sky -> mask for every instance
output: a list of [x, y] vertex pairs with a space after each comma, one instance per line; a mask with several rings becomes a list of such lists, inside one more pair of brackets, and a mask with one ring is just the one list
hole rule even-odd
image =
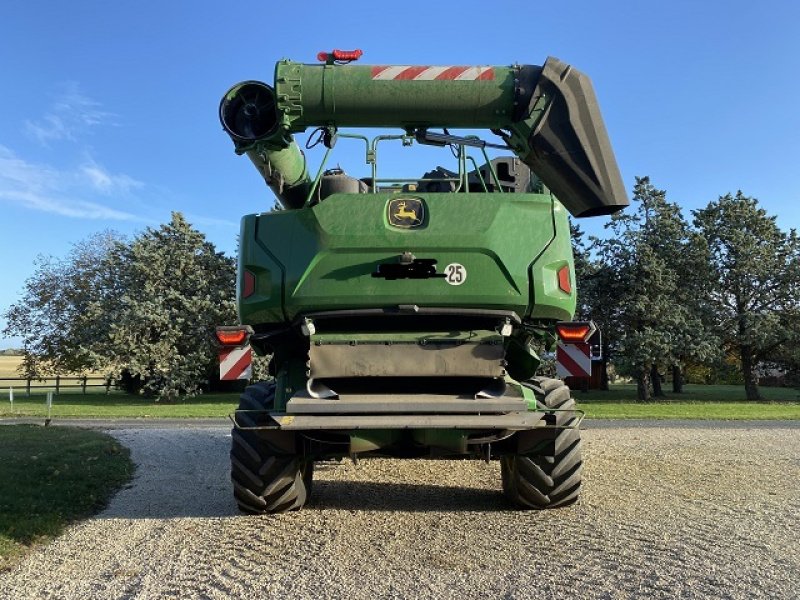
[[[540, 64], [553, 55], [590, 75], [627, 189], [632, 189], [635, 176], [646, 176], [689, 213], [736, 189], [757, 198], [783, 229], [800, 228], [800, 4], [792, 1], [569, 1], [421, 2], [412, 0], [396, 3], [354, 0], [342, 4], [309, 2], [101, 1], [46, 2], [4, 2], [0, 8], [0, 156], [0, 314], [18, 300], [38, 254], [64, 257], [75, 243], [108, 228], [129, 236], [169, 220], [171, 211], [180, 211], [222, 251], [234, 254], [240, 216], [269, 209], [275, 200], [247, 159], [236, 156], [216, 117], [221, 95], [237, 81], [252, 79], [273, 83], [274, 63], [282, 58], [314, 63], [320, 50], [361, 48], [363, 64], [478, 65]], [[419, 175], [437, 165], [410, 159], [402, 165]], [[583, 229], [600, 234], [607, 217], [580, 221]], [[359, 162], [361, 151], [342, 143], [343, 163]], [[0, 348], [19, 346], [19, 340], [0, 337]], [[308, 155], [314, 173], [320, 156]]]

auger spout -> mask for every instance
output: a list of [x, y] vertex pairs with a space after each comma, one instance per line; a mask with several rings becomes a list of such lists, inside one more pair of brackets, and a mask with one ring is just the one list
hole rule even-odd
[[278, 127], [274, 88], [260, 82], [246, 81], [233, 86], [223, 98], [220, 107], [220, 119], [224, 128], [234, 142], [237, 154], [246, 154], [285, 208], [302, 208], [310, 189], [311, 182], [307, 169], [305, 156], [290, 134], [280, 133]]

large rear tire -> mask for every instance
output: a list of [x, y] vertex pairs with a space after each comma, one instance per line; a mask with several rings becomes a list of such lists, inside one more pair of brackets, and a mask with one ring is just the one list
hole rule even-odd
[[[287, 452], [269, 443], [265, 435], [256, 430], [250, 430], [234, 427], [231, 432], [232, 442], [230, 455], [231, 461], [231, 476], [236, 502], [243, 512], [254, 514], [276, 513], [299, 509], [305, 504], [310, 494], [313, 472], [313, 461], [307, 458], [300, 452]], [[240, 398], [239, 411], [265, 411], [274, 408], [275, 382], [262, 382], [247, 387]], [[237, 421], [241, 427], [251, 427], [259, 424], [258, 413], [237, 412]]]
[[[504, 456], [501, 460], [502, 485], [505, 496], [518, 507], [528, 509], [545, 509], [565, 506], [573, 503], [578, 499], [582, 476], [582, 464], [580, 430], [555, 428], [542, 430], [542, 440], [532, 452]], [[524, 384], [534, 391], [539, 409], [546, 412], [552, 409], [573, 410], [576, 402], [571, 397], [569, 389], [561, 380], [537, 377]], [[572, 412], [551, 412], [550, 420], [558, 427], [568, 427], [577, 423], [577, 415]]]

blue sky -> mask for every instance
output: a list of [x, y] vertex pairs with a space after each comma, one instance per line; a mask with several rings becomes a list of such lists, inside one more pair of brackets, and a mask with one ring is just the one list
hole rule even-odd
[[[37, 254], [66, 255], [72, 243], [109, 227], [127, 235], [169, 219], [170, 211], [180, 210], [222, 250], [233, 254], [240, 215], [269, 208], [274, 200], [247, 160], [236, 156], [216, 117], [220, 97], [235, 81], [257, 78], [272, 83], [274, 63], [281, 58], [312, 62], [319, 50], [362, 48], [366, 64], [541, 64], [549, 54], [572, 64], [591, 76], [628, 190], [636, 175], [647, 175], [687, 212], [738, 188], [758, 198], [783, 228], [800, 228], [800, 3], [787, 1], [555, 2], [415, 2], [278, 3], [260, 2], [46, 2], [31, 0], [0, 7], [0, 216], [0, 252], [3, 256], [0, 313], [17, 299]], [[600, 232], [604, 218], [581, 222], [590, 232]], [[411, 161], [413, 174], [436, 165]], [[0, 339], [0, 349], [18, 341]]]

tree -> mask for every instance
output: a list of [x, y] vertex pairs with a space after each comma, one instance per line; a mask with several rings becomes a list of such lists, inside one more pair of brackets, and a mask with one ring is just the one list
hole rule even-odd
[[102, 295], [102, 267], [115, 244], [121, 243], [120, 235], [112, 231], [104, 231], [74, 245], [65, 259], [60, 259], [48, 256], [38, 256], [35, 271], [26, 281], [21, 299], [9, 308], [5, 315], [7, 324], [3, 331], [4, 335], [21, 337], [23, 341], [23, 374], [27, 377], [35, 377], [62, 372], [82, 373], [99, 367], [98, 358], [93, 351], [94, 343], [102, 336], [103, 322], [93, 310]]
[[140, 383], [140, 393], [162, 400], [171, 400], [182, 394], [195, 395], [218, 368], [214, 332], [215, 325], [237, 323], [234, 302], [235, 278], [234, 260], [220, 253], [178, 213], [173, 213], [171, 222], [156, 229], [149, 228], [131, 241], [126, 241], [111, 233], [104, 233], [76, 245], [65, 259], [42, 258], [35, 272], [27, 281], [23, 297], [6, 314], [8, 324], [3, 333], [23, 337], [26, 372], [35, 375], [45, 372], [100, 370]]
[[775, 218], [758, 206], [758, 201], [738, 191], [735, 196], [728, 194], [711, 203], [704, 209], [694, 212], [694, 223], [707, 241], [712, 269], [711, 298], [719, 335], [726, 348], [738, 354], [748, 400], [760, 400], [756, 371], [759, 363], [789, 345], [797, 336], [798, 303], [800, 299], [800, 242], [794, 228], [787, 233], [779, 229]]
[[[614, 291], [617, 287], [616, 274], [608, 265], [592, 256], [592, 251], [583, 240], [584, 233], [578, 225], [571, 224], [571, 230], [577, 287], [578, 301], [576, 312], [576, 319], [594, 321], [600, 330], [602, 342], [600, 369], [600, 389], [608, 391], [609, 387], [608, 367], [618, 346], [619, 338], [619, 330], [616, 324], [619, 310]], [[598, 244], [596, 239], [593, 248]]]
[[143, 383], [142, 393], [163, 400], [171, 400], [183, 394], [195, 395], [209, 378], [212, 370], [217, 368], [217, 348], [214, 336], [215, 325], [236, 322], [234, 301], [235, 267], [233, 260], [216, 251], [213, 245], [206, 241], [204, 235], [190, 226], [180, 213], [173, 213], [171, 222], [156, 229], [148, 229], [129, 244], [118, 244], [109, 257], [106, 270], [107, 294], [98, 307], [98, 312], [115, 317], [109, 324], [105, 345], [106, 358], [110, 364], [123, 368]]
[[667, 201], [665, 192], [654, 187], [648, 177], [637, 177], [633, 197], [635, 210], [613, 216], [608, 226], [614, 233], [614, 237], [602, 240], [595, 238], [593, 247], [599, 259], [596, 269], [595, 301], [600, 306], [615, 307], [606, 309], [607, 331], [617, 336], [615, 365], [635, 378], [637, 382], [637, 396], [641, 402], [650, 399], [649, 386], [653, 386], [655, 395], [662, 395], [659, 367], [678, 366], [687, 359], [705, 359], [714, 352], [714, 341], [707, 333], [700, 308], [706, 260], [703, 240], [692, 233], [678, 206]]

